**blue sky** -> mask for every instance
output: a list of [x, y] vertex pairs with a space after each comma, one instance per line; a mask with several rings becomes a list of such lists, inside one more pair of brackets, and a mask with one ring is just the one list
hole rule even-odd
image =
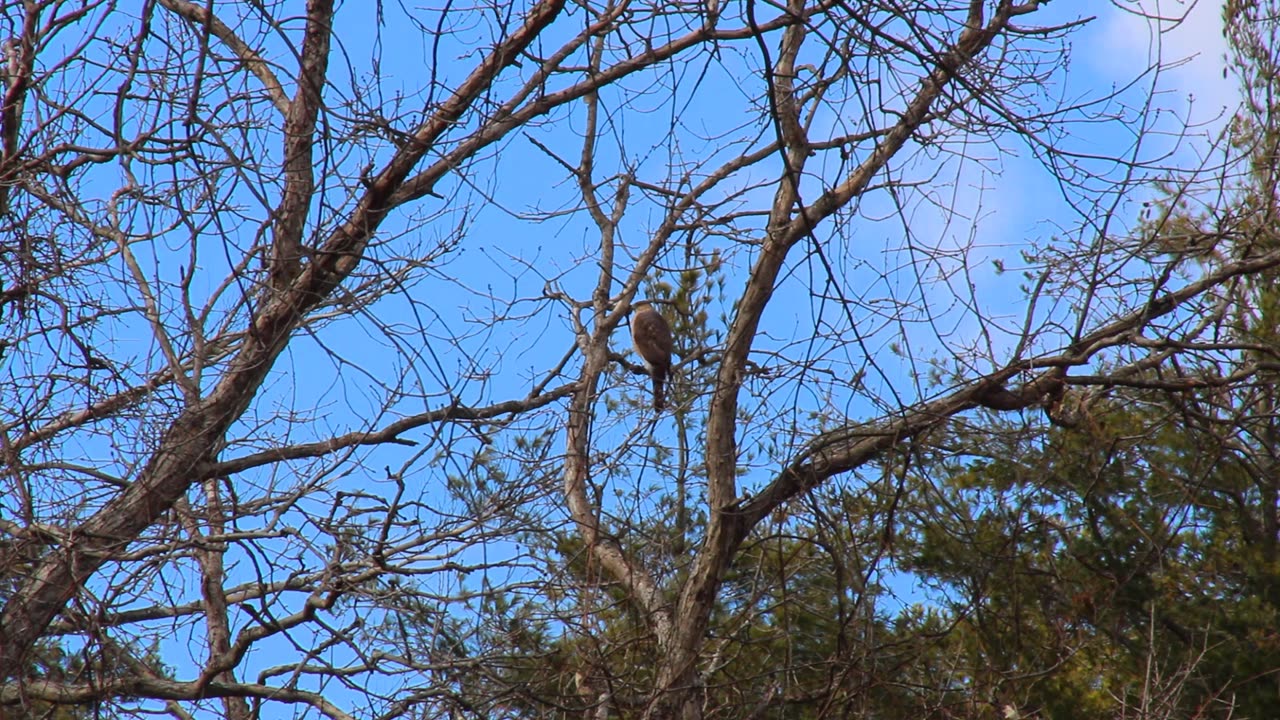
[[[409, 212], [435, 218], [408, 237], [396, 237], [397, 228], [415, 225], [408, 219], [391, 224], [381, 238], [397, 243], [441, 241], [466, 221], [464, 250], [408, 293], [394, 295], [361, 316], [338, 321], [319, 336], [326, 350], [304, 335], [281, 358], [257, 405], [262, 412], [315, 409], [314, 417], [299, 425], [281, 420], [270, 424], [299, 442], [380, 423], [391, 416], [443, 406], [451, 393], [471, 406], [523, 394], [574, 342], [564, 308], [518, 303], [514, 311], [539, 309], [532, 318], [490, 326], [482, 322], [487, 296], [536, 298], [549, 282], [582, 298], [597, 269], [590, 261], [596, 232], [580, 217], [530, 218], [571, 204], [572, 189], [554, 162], [518, 133], [489, 152], [503, 154], [500, 164], [479, 163], [466, 185], [452, 178], [442, 190], [449, 202], [427, 198]], [[995, 260], [1014, 266], [1027, 240], [1071, 233], [1086, 240], [1068, 196], [1064, 197], [1025, 148], [1010, 140], [1006, 147], [973, 147], [987, 162], [960, 162], [932, 188], [944, 210], [917, 201], [908, 209], [906, 226], [884, 198], [868, 198], [860, 217], [837, 233], [825, 228], [851, 292], [871, 307], [883, 300], [920, 300], [934, 319], [901, 329], [867, 318], [867, 346], [822, 346], [813, 351], [840, 370], [858, 367], [869, 352], [880, 369], [868, 371], [868, 393], [822, 398], [821, 388], [767, 398], [775, 407], [798, 399], [865, 419], [896, 408], [895, 392], [908, 401], [938, 389], [910, 378], [914, 368], [892, 350], [905, 341], [915, 359], [982, 340], [978, 321], [955, 303], [974, 284], [973, 296], [988, 313], [1015, 322], [1022, 310], [1017, 273], [997, 273]], [[1203, 158], [1235, 101], [1234, 79], [1224, 79], [1218, 4], [1201, 1], [1187, 20], [1156, 33], [1131, 3], [1049, 4], [1045, 22], [1095, 14], [1099, 19], [1075, 35], [1068, 97], [1127, 83], [1155, 57], [1184, 62], [1147, 81], [1159, 83], [1153, 120], [1168, 128], [1187, 116], [1202, 129], [1180, 144], [1158, 136], [1145, 139], [1144, 158], [1175, 150], [1175, 163], [1194, 166]], [[666, 157], [697, 156], [703, 149], [691, 135], [664, 147], [673, 116], [710, 132], [736, 127], [735, 118], [716, 116], [716, 104], [740, 105], [743, 95], [713, 69], [704, 94], [690, 95], [677, 113], [665, 108], [627, 126], [624, 149], [602, 142], [599, 175], [609, 177], [624, 150], [646, 171], [659, 170]], [[802, 350], [815, 320], [834, 308], [812, 301], [804, 282], [785, 282], [767, 315], [761, 347]], [[398, 468], [418, 450], [392, 447], [365, 452], [332, 478], [337, 488], [386, 490], [384, 467]], [[345, 5], [337, 38], [354, 61], [363, 62], [374, 37], [367, 7], [355, 2]], [[416, 29], [393, 23], [382, 30], [387, 61], [411, 59], [427, 51]], [[125, 354], [137, 354], [149, 369], [162, 362], [145, 326], [131, 325], [113, 339]], [[430, 485], [464, 469], [455, 458], [421, 464], [412, 479], [425, 500], [441, 497]], [[627, 219], [621, 238], [631, 249], [641, 245], [657, 219], [656, 205], [640, 206]], [[423, 343], [394, 347], [371, 326], [375, 321], [424, 327]], [[410, 62], [391, 70], [394, 79], [382, 88], [386, 96], [416, 92], [424, 69]], [[649, 474], [609, 489], [623, 493], [616, 509], [627, 513], [648, 502]], [[166, 641], [165, 656], [181, 670], [190, 670], [183, 657], [202, 658], [203, 649], [180, 635]], [[421, 396], [402, 399], [384, 417], [382, 390], [404, 373]], [[528, 133], [546, 145], [571, 151], [576, 140], [551, 125]], [[607, 420], [597, 442], [636, 434], [636, 416]], [[730, 256], [729, 296], [738, 291], [751, 254], [743, 249]], [[1096, 137], [1076, 137], [1076, 143], [1126, 147], [1133, 139], [1111, 127]], [[744, 488], [760, 484], [777, 468], [770, 458], [743, 479]], [[702, 66], [692, 62], [668, 69], [666, 79], [686, 83]], [[170, 278], [185, 254], [153, 258], [158, 273]], [[823, 274], [820, 266], [797, 259], [791, 266], [797, 280]], [[776, 426], [765, 424], [744, 435], [744, 444], [765, 443]], [[1140, 193], [1119, 207], [1120, 223], [1131, 222], [1143, 198]], [[942, 263], [921, 263], [918, 272], [901, 271], [929, 251], [947, 255]], [[464, 557], [503, 556], [509, 545], [480, 547]], [[174, 592], [193, 598], [199, 588], [171, 575]], [[1181, 14], [1182, 3], [1145, 4], [1165, 15]], [[267, 483], [288, 479], [254, 472], [237, 481]], [[444, 74], [461, 74], [470, 56], [442, 65]], [[244, 677], [281, 659], [256, 656]], [[633, 392], [644, 393], [642, 377], [620, 379]], [[630, 348], [623, 328], [613, 341], [616, 351]], [[768, 180], [767, 166], [737, 184]], [[671, 438], [669, 416], [659, 424], [658, 438]], [[995, 337], [993, 350], [1007, 349], [1008, 338]], [[753, 200], [772, 192], [767, 186], [748, 193]], [[255, 228], [246, 222], [239, 239], [251, 237]], [[88, 442], [85, 454], [101, 453], [102, 447]], [[428, 427], [410, 437], [429, 441]], [[334, 144], [335, 156], [352, 150]]]
[[[927, 356], [943, 343], [961, 345], [980, 340], [976, 319], [955, 306], [952, 297], [972, 280], [981, 308], [1015, 323], [1022, 312], [1017, 273], [999, 274], [992, 263], [999, 258], [1014, 266], [1026, 240], [1062, 234], [1084, 241], [1088, 233], [1070, 204], [1079, 198], [1063, 196], [1026, 149], [1010, 141], [1008, 154], [987, 147], [988, 163], [961, 163], [937, 196], [962, 215], [958, 219], [924, 204], [911, 210], [909, 228], [924, 248], [952, 250], [952, 266], [924, 266], [919, 276], [907, 275], [858, 289], [870, 303], [878, 296], [923, 299], [935, 314], [935, 324], [921, 324], [905, 331], [913, 356]], [[1157, 83], [1156, 109], [1165, 114], [1148, 118], [1168, 128], [1185, 116], [1204, 124], [1199, 133], [1178, 143], [1163, 137], [1145, 137], [1141, 157], [1156, 157], [1177, 150], [1170, 163], [1197, 165], [1234, 104], [1234, 79], [1222, 79], [1222, 47], [1216, 6], [1202, 2], [1189, 20], [1160, 34], [1124, 6], [1105, 3], [1052, 6], [1053, 18], [1097, 14], [1098, 20], [1075, 35], [1069, 92], [1097, 94], [1128, 82], [1157, 55], [1166, 60], [1187, 60], [1134, 88], [1133, 99]], [[482, 187], [464, 194], [475, 206], [466, 252], [451, 267], [474, 294], [440, 292], [428, 304], [444, 318], [458, 314], [491, 286], [496, 293], [535, 293], [550, 279], [581, 291], [596, 273], [591, 263], [576, 268], [574, 258], [590, 255], [595, 231], [573, 218], [530, 223], [525, 216], [563, 206], [562, 194], [573, 190], [554, 174], [556, 165], [517, 136], [504, 151], [522, 164], [518, 172], [485, 178]], [[464, 386], [463, 400], [500, 397], [530, 382], [535, 370], [569, 349], [572, 339], [564, 316], [543, 313], [526, 322], [503, 325], [505, 342], [494, 348], [484, 331], [478, 331], [470, 357], [483, 366], [505, 351], [491, 385]], [[909, 398], [938, 390], [907, 378], [913, 369], [890, 350], [896, 332], [872, 336], [869, 346], [884, 374], [869, 377], [870, 397], [846, 397], [836, 408], [857, 417], [872, 417], [893, 404], [889, 387]], [[784, 346], [804, 340], [816, 308], [802, 285], [783, 286], [768, 315], [763, 346]], [[869, 251], [859, 259], [873, 278], [912, 259], [901, 240], [902, 222], [892, 215], [883, 220], [860, 220], [855, 231]], [[1110, 135], [1076, 137], [1077, 146], [1130, 147], [1134, 138], [1113, 130]], [[649, 218], [642, 213], [625, 227], [622, 240], [635, 244], [642, 241]], [[1141, 192], [1118, 207], [1119, 231], [1135, 216], [1143, 198]], [[930, 287], [931, 274], [963, 265], [969, 268], [947, 284]], [[768, 477], [772, 466], [767, 463], [742, 483], [748, 488]], [[887, 216], [892, 207], [869, 200], [864, 215]], [[600, 437], [629, 435], [635, 428], [627, 420]], [[487, 193], [503, 197], [503, 209], [485, 205]], [[637, 481], [631, 501], [643, 505], [643, 484]], [[535, 136], [550, 144], [557, 134], [550, 127]], [[300, 350], [292, 356], [298, 367], [312, 361]], [[860, 346], [839, 362], [855, 366]], [[634, 128], [627, 136], [642, 144], [644, 128]], [[615, 337], [615, 349], [626, 351], [627, 339]], [[456, 357], [441, 376], [463, 366]], [[627, 379], [633, 390], [644, 387], [641, 378]], [[996, 350], [1007, 349], [1008, 339], [995, 338]], [[761, 434], [745, 436], [745, 442], [766, 440]], [[656, 112], [654, 123], [666, 122], [668, 115]], [[926, 281], [919, 285], [901, 284], [914, 277]], [[909, 587], [902, 587], [904, 600], [914, 597]], [[1181, 9], [1173, 4], [1161, 10], [1167, 14]], [[737, 272], [745, 270], [745, 257], [739, 257]], [[601, 163], [602, 176], [614, 171]], [[659, 433], [670, 432], [665, 419]], [[808, 272], [801, 262], [795, 271]]]

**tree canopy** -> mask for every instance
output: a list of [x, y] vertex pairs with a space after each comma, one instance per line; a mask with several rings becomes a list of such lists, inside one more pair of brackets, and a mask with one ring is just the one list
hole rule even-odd
[[[1222, 24], [1241, 102], [1207, 127], [1185, 107], [1163, 106], [1178, 58], [1160, 54], [1103, 82], [1092, 8], [1043, 0], [889, 1], [400, 3], [0, 0], [0, 717], [349, 718], [1268, 718], [1280, 688], [1280, 436], [1276, 413], [1280, 360], [1280, 3], [1226, 0]], [[661, 413], [627, 329], [632, 306], [650, 300], [671, 326], [676, 351]], [[1159, 31], [1187, 20], [1122, 7]]]

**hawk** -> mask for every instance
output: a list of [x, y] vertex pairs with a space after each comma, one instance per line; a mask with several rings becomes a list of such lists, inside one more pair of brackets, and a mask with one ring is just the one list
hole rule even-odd
[[664, 407], [663, 387], [671, 369], [673, 346], [673, 339], [670, 327], [666, 320], [653, 306], [649, 301], [639, 301], [633, 304], [633, 314], [631, 320], [632, 339], [636, 350], [642, 359], [652, 379], [653, 391], [653, 406], [655, 411], [661, 412]]

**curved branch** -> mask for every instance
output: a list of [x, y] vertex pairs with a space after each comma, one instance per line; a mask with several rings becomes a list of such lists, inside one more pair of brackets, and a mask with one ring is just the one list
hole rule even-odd
[[282, 86], [264, 59], [209, 9], [185, 0], [159, 0], [160, 5], [193, 23], [204, 27], [227, 46], [262, 83], [272, 103], [283, 117], [290, 114], [290, 102]]
[[[1280, 267], [1280, 249], [1248, 260], [1233, 263], [1179, 290], [1154, 298], [1141, 308], [1093, 331], [1058, 355], [1018, 362], [975, 380], [947, 396], [915, 407], [900, 417], [840, 428], [814, 437], [788, 466], [764, 489], [729, 512], [732, 537], [740, 543], [760, 520], [794, 497], [835, 476], [858, 468], [887, 448], [944, 423], [957, 414], [979, 406], [1008, 411], [1034, 406], [1064, 383], [1064, 369], [1084, 364], [1102, 351], [1125, 342], [1156, 318], [1169, 314], [1188, 301], [1236, 277]], [[1017, 390], [1004, 390], [1004, 384], [1018, 374], [1038, 369], [1034, 377]], [[1209, 386], [1211, 382], [1172, 383], [1167, 381], [1157, 386], [1184, 389]], [[1070, 379], [1071, 384], [1098, 384], [1096, 378]], [[1121, 366], [1112, 375], [1128, 375], [1127, 368]]]
[[512, 400], [481, 407], [454, 405], [400, 419], [376, 431], [354, 432], [322, 441], [297, 444], [263, 451], [219, 462], [210, 467], [210, 477], [236, 474], [257, 467], [290, 460], [319, 457], [349, 448], [390, 443], [412, 445], [417, 443], [399, 438], [403, 433], [429, 424], [448, 421], [481, 421], [541, 408], [572, 395], [579, 387], [578, 383], [569, 383], [554, 390], [521, 400]]
[[25, 700], [34, 700], [58, 704], [83, 704], [111, 698], [146, 698], [183, 701], [229, 697], [256, 698], [278, 702], [308, 705], [332, 720], [353, 720], [352, 716], [344, 712], [320, 694], [284, 687], [271, 686], [254, 683], [210, 682], [206, 684], [166, 680], [161, 678], [136, 676], [117, 680], [98, 681], [93, 683], [61, 683], [50, 680], [37, 679], [0, 686], [0, 706], [16, 704]]

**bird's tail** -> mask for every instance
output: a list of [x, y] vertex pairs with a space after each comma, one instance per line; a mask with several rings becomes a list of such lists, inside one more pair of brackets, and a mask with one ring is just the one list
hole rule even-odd
[[661, 412], [664, 408], [665, 404], [664, 399], [664, 388], [665, 374], [660, 372], [651, 372], [653, 388], [653, 407], [656, 412]]

